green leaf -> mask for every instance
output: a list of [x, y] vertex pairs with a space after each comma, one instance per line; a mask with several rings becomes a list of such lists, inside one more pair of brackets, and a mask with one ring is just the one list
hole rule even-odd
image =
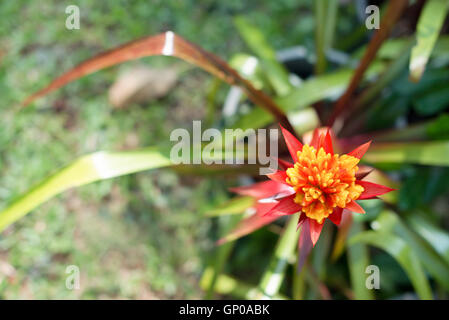
[[429, 58], [444, 22], [449, 6], [449, 2], [446, 0], [428, 0], [425, 4], [419, 19], [417, 27], [417, 43], [412, 51], [409, 68], [410, 68], [410, 76], [413, 81], [419, 81], [424, 71]]
[[449, 141], [437, 141], [435, 142], [425, 142], [403, 143], [379, 143], [374, 145], [364, 156], [364, 160], [371, 163], [410, 163], [426, 165], [445, 166], [449, 166]]
[[449, 179], [449, 168], [433, 167], [417, 167], [408, 169], [408, 176], [404, 179], [400, 189], [398, 205], [401, 210], [408, 210], [432, 203], [435, 198], [445, 193], [449, 190], [449, 186], [447, 182]]
[[[286, 96], [274, 100], [285, 112], [301, 110], [318, 101], [341, 94], [350, 81], [353, 70], [349, 69], [343, 69], [332, 73], [321, 75], [306, 81], [299, 87], [294, 89]], [[245, 130], [249, 128], [259, 128], [265, 126], [273, 121], [273, 117], [267, 112], [258, 108], [243, 116], [239, 119], [233, 127]], [[381, 63], [374, 63], [366, 73], [366, 77], [370, 78], [380, 73], [383, 69], [385, 65]]]
[[237, 197], [233, 198], [226, 202], [222, 204], [218, 207], [207, 212], [206, 211], [206, 215], [211, 217], [216, 216], [235, 214], [239, 214], [244, 213], [245, 210], [251, 207], [254, 203], [254, 198], [247, 196], [242, 197]]
[[[449, 266], [449, 234], [445, 231], [439, 228], [428, 220], [424, 218], [421, 214], [413, 214], [406, 217], [407, 221], [416, 232], [431, 244], [434, 249], [443, 257]], [[446, 272], [447, 275], [447, 269]]]
[[[410, 40], [415, 40], [411, 37], [404, 37], [400, 38], [390, 39], [385, 42], [379, 50], [377, 54], [377, 59], [396, 59], [407, 45]], [[431, 53], [431, 57], [446, 57], [449, 49], [449, 36], [445, 35], [441, 35], [438, 39], [432, 52]], [[353, 55], [354, 58], [360, 58], [363, 54], [366, 49], [366, 45], [357, 50]]]
[[[394, 233], [403, 239], [412, 249], [416, 254], [422, 263], [424, 267], [435, 280], [439, 283], [447, 290], [449, 290], [449, 272], [448, 274], [449, 265], [432, 247], [429, 243], [407, 227], [394, 212], [386, 210], [382, 212], [378, 219], [374, 223], [380, 232], [385, 230]], [[443, 234], [442, 239], [444, 238], [442, 248], [448, 245], [447, 234]], [[416, 214], [410, 214], [410, 219], [415, 219]], [[429, 231], [427, 224], [421, 230]], [[422, 220], [414, 220], [418, 222]], [[441, 231], [436, 234], [441, 234]], [[440, 238], [437, 235], [436, 238]]]
[[435, 140], [449, 140], [449, 114], [441, 114], [438, 118], [430, 122], [426, 125], [426, 133], [429, 138]]
[[233, 55], [229, 62], [229, 65], [236, 70], [246, 79], [250, 81], [254, 86], [256, 88], [260, 90], [267, 84], [262, 72], [259, 59], [254, 56], [242, 53], [237, 54]]
[[[146, 170], [170, 166], [174, 164], [170, 161], [170, 149], [166, 147], [150, 147], [148, 148], [132, 151], [114, 152], [98, 152], [84, 156], [56, 172], [15, 200], [0, 213], [0, 231], [26, 214], [47, 200], [71, 188], [80, 186], [97, 181], [111, 178]], [[231, 154], [225, 152], [219, 155], [215, 155], [208, 157], [207, 153], [203, 153], [203, 161], [205, 156], [209, 159], [224, 159]]]
[[349, 240], [349, 244], [353, 245], [357, 243], [363, 243], [371, 245], [381, 249], [390, 254], [401, 266], [409, 277], [416, 292], [421, 299], [432, 299], [432, 294], [431, 289], [424, 272], [419, 259], [406, 242], [400, 238], [392, 234], [386, 232], [364, 231], [354, 236]]
[[84, 156], [49, 177], [11, 203], [7, 208], [0, 212], [0, 231], [8, 226], [42, 203], [56, 195], [68, 189], [97, 181], [145, 170], [163, 167], [171, 165], [169, 158], [166, 153], [162, 152], [160, 148], [147, 148], [143, 150], [119, 152], [98, 152]]
[[[258, 288], [245, 283], [234, 278], [228, 275], [222, 274], [217, 277], [215, 288], [215, 292], [220, 294], [233, 296], [242, 299], [256, 299], [260, 298], [260, 292]], [[206, 291], [213, 276], [214, 272], [211, 268], [207, 268], [204, 272], [202, 278], [200, 282], [200, 286]], [[285, 300], [288, 298], [282, 295], [278, 294], [274, 296], [273, 295], [273, 299], [281, 300]]]
[[315, 18], [315, 31], [316, 53], [317, 58], [316, 67], [316, 73], [319, 74], [323, 73], [326, 69], [326, 51], [331, 48], [336, 28], [336, 22], [338, 10], [338, 0], [314, 0]]
[[265, 72], [268, 79], [275, 91], [277, 95], [282, 96], [288, 94], [292, 87], [288, 78], [288, 73], [284, 66], [277, 61], [276, 54], [273, 48], [269, 44], [263, 32], [251, 24], [247, 19], [242, 16], [240, 16], [234, 19], [235, 24], [240, 34], [250, 48], [261, 60], [262, 68]]
[[447, 85], [443, 84], [435, 88], [430, 92], [422, 96], [418, 97], [412, 101], [414, 109], [418, 115], [427, 116], [435, 115], [444, 110], [448, 108], [449, 104], [449, 89]]
[[273, 256], [270, 262], [267, 270], [261, 278], [260, 289], [265, 297], [272, 298], [277, 295], [285, 275], [286, 268], [289, 260], [292, 256], [297, 245], [300, 232], [296, 231], [297, 225], [297, 216], [295, 215], [290, 218], [283, 234], [279, 240]]
[[[212, 272], [211, 276], [206, 279], [202, 279], [202, 287], [207, 290], [206, 299], [212, 299], [216, 287], [222, 273], [227, 260], [229, 257], [236, 242], [228, 242], [218, 247], [216, 251], [212, 262], [212, 266], [210, 270]], [[220, 228], [220, 237], [224, 236], [230, 232], [238, 223], [242, 218], [239, 216], [227, 216], [219, 218]]]
[[[354, 292], [355, 299], [360, 300], [370, 300], [374, 299], [373, 292], [367, 288], [365, 283], [366, 279], [366, 275], [365, 271], [367, 266], [370, 264], [369, 259], [369, 254], [367, 246], [363, 243], [359, 242], [353, 244], [347, 248], [348, 265], [350, 273], [351, 285], [352, 289]], [[361, 221], [354, 220], [350, 229], [349, 234], [350, 237], [363, 231], [363, 225]]]

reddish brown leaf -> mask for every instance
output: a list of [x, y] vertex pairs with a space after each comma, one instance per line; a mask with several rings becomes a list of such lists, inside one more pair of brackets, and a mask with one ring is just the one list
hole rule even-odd
[[24, 106], [28, 105], [35, 100], [75, 80], [98, 71], [123, 62], [149, 56], [161, 55], [177, 57], [195, 65], [207, 71], [231, 85], [240, 86], [254, 103], [269, 112], [290, 131], [294, 131], [284, 112], [275, 104], [271, 98], [261, 91], [254, 88], [251, 83], [243, 78], [223, 60], [170, 31], [158, 35], [147, 37], [131, 42], [96, 56], [78, 65], [54, 80], [46, 87], [28, 97], [23, 103]]
[[370, 42], [366, 51], [357, 68], [354, 73], [350, 83], [343, 95], [340, 97], [335, 106], [332, 114], [328, 122], [328, 126], [332, 127], [336, 119], [349, 104], [352, 95], [357, 88], [362, 79], [365, 72], [375, 57], [384, 40], [388, 37], [392, 28], [395, 24], [408, 4], [409, 0], [396, 0], [394, 1], [390, 1], [386, 13], [382, 18], [379, 30], [377, 30]]

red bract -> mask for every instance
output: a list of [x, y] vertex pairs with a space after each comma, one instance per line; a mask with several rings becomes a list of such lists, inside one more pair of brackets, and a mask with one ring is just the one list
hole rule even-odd
[[300, 248], [304, 248], [306, 253], [317, 242], [326, 219], [330, 219], [334, 224], [339, 225], [343, 214], [348, 211], [359, 213], [366, 213], [356, 200], [372, 199], [389, 192], [395, 189], [362, 180], [371, 172], [359, 170], [358, 163], [370, 146], [370, 142], [365, 143], [349, 153], [342, 155], [334, 154], [332, 139], [329, 129], [321, 130], [315, 130], [311, 143], [304, 145], [288, 131], [281, 126], [282, 132], [293, 163], [279, 160], [279, 166], [283, 169], [267, 175], [271, 180], [231, 189], [235, 193], [255, 198], [255, 214], [241, 222], [238, 227], [220, 242], [236, 239], [272, 222], [282, 216], [295, 214], [299, 213], [298, 230], [302, 225], [300, 239]]

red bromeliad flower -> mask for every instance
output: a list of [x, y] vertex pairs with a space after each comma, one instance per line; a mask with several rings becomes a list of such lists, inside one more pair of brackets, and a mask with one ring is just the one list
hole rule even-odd
[[334, 154], [330, 130], [321, 131], [315, 130], [311, 143], [304, 145], [288, 131], [281, 127], [286, 144], [293, 160], [293, 164], [279, 159], [279, 165], [285, 170], [279, 170], [274, 173], [267, 175], [271, 180], [231, 189], [234, 193], [254, 197], [256, 201], [255, 205], [256, 213], [247, 219], [242, 221], [235, 231], [225, 238], [221, 242], [237, 238], [263, 226], [282, 216], [299, 213], [298, 229], [301, 225], [300, 247], [313, 247], [317, 242], [326, 219], [329, 219], [338, 226], [345, 211], [350, 211], [358, 213], [366, 213], [356, 201], [376, 198], [378, 196], [394, 190], [385, 186], [361, 180], [371, 172], [359, 170], [358, 163], [369, 147], [371, 142], [367, 142], [349, 153], [342, 155]]

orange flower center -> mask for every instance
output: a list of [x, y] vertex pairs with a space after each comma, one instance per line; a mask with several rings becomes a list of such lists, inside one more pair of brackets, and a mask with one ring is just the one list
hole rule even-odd
[[287, 169], [286, 173], [287, 175], [286, 182], [293, 187], [296, 192], [295, 202], [302, 206], [302, 210], [308, 218], [314, 219], [320, 223], [331, 214], [336, 207], [345, 208], [348, 203], [357, 199], [364, 190], [362, 186], [356, 184], [355, 174], [358, 169], [357, 165], [360, 160], [352, 156], [326, 153], [322, 147], [318, 151], [313, 147], [308, 145], [304, 145], [302, 151], [297, 152], [298, 160], [292, 168]]

